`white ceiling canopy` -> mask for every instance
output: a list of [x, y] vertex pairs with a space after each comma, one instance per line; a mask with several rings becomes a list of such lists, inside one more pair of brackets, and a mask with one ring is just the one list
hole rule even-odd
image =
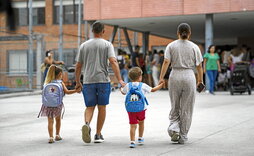
[[[183, 22], [189, 23], [192, 29], [192, 33], [191, 40], [200, 43], [205, 43], [205, 14], [199, 14], [197, 15], [191, 15], [169, 16], [161, 17], [139, 18], [120, 19], [104, 20], [99, 20], [102, 22], [109, 25], [117, 25], [120, 27], [125, 27], [128, 29], [143, 32], [147, 31], [154, 35], [165, 37], [173, 39], [177, 38], [176, 34], [176, 30], [178, 25]], [[242, 12], [220, 13], [214, 14], [214, 44], [220, 45], [225, 44], [237, 44], [237, 37], [254, 37], [254, 11], [244, 11]]]

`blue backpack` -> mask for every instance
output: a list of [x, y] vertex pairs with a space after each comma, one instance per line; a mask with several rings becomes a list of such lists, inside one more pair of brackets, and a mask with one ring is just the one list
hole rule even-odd
[[57, 107], [62, 104], [62, 102], [64, 94], [62, 84], [61, 85], [62, 81], [60, 80], [53, 80], [52, 82], [44, 86], [42, 93], [42, 104], [47, 107]]
[[144, 110], [146, 104], [148, 105], [147, 99], [146, 98], [143, 94], [141, 90], [142, 86], [143, 83], [140, 82], [138, 86], [134, 86], [133, 87], [132, 82], [130, 82], [128, 88], [129, 86], [129, 90], [126, 96], [125, 101], [125, 105], [127, 112], [140, 112]]

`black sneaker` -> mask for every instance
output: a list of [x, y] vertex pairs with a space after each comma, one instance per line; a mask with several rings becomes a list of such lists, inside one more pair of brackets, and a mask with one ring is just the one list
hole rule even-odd
[[94, 143], [100, 143], [104, 142], [104, 140], [103, 135], [100, 135], [96, 134], [94, 138]]
[[85, 124], [84, 126], [83, 124], [82, 131], [82, 140], [86, 143], [90, 143], [91, 141], [91, 134], [90, 136], [91, 132], [91, 129], [89, 125]]

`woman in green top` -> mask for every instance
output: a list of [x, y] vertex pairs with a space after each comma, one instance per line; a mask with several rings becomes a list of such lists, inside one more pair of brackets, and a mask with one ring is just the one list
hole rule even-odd
[[221, 71], [220, 66], [219, 58], [220, 58], [218, 54], [216, 53], [215, 52], [215, 47], [214, 45], [210, 45], [208, 49], [208, 54], [207, 52], [204, 56], [204, 73], [206, 73], [206, 71], [209, 79], [209, 92], [212, 94], [214, 94], [214, 90], [215, 82], [218, 72], [220, 72]]

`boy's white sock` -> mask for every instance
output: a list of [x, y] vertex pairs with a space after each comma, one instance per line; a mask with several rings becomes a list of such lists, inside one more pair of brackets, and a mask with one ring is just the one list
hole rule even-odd
[[143, 139], [143, 137], [138, 137], [138, 139]]
[[130, 142], [135, 144], [135, 141], [132, 141]]

